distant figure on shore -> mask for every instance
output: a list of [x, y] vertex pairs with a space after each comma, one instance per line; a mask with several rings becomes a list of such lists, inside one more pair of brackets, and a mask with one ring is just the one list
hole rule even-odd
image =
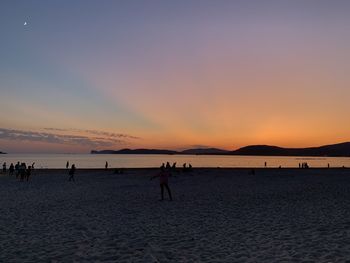
[[16, 179], [17, 179], [20, 173], [20, 162], [18, 161], [15, 166], [15, 171]]
[[31, 177], [32, 167], [30, 166], [29, 165], [26, 171], [26, 181], [29, 181], [30, 175]]
[[74, 181], [75, 183], [75, 181], [74, 177], [76, 168], [75, 169], [75, 164], [72, 164], [71, 168], [69, 172], [69, 181]]
[[330, 168], [330, 164], [328, 163], [327, 167]]
[[308, 163], [306, 162], [305, 162], [301, 164], [301, 168], [304, 169], [308, 169], [309, 167]]
[[67, 161], [66, 165], [66, 169], [70, 168], [69, 167], [69, 161]]
[[7, 168], [6, 167], [7, 165], [5, 161], [3, 164], [3, 173], [6, 173]]
[[265, 161], [264, 166], [266, 169], [267, 165], [267, 162]]
[[105, 170], [108, 170], [108, 162], [106, 160], [105, 166]]
[[171, 191], [168, 185], [168, 177], [171, 176], [170, 171], [171, 170], [164, 168], [166, 169], [162, 168], [161, 169], [160, 173], [150, 178], [152, 179], [149, 180], [152, 180], [157, 177], [161, 178], [160, 179], [161, 197], [161, 201], [165, 200], [164, 199], [164, 188], [166, 188], [169, 196], [170, 201], [172, 201], [172, 198]]
[[191, 172], [192, 170], [192, 166], [189, 162], [188, 167], [186, 165], [188, 164], [184, 163], [183, 165], [183, 172]]
[[21, 182], [22, 181], [24, 180], [26, 176], [26, 172], [27, 168], [26, 163], [23, 162], [23, 164], [22, 162], [19, 168], [20, 178]]
[[35, 162], [33, 162], [31, 166], [31, 169], [34, 170], [34, 168]]
[[11, 163], [9, 169], [9, 175], [12, 176], [13, 176], [15, 168], [14, 167], [13, 163]]
[[165, 164], [163, 162], [162, 165], [161, 164], [160, 169], [165, 169]]
[[170, 169], [171, 167], [169, 162], [167, 162], [166, 165], [165, 169], [166, 167], [166, 169]]
[[177, 172], [176, 167], [176, 162], [174, 162], [171, 168], [172, 172]]

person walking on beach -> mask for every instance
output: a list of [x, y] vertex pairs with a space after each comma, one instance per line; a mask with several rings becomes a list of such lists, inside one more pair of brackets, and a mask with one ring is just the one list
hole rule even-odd
[[72, 164], [71, 168], [69, 172], [69, 181], [74, 181], [75, 183], [75, 181], [74, 177], [76, 168], [75, 169], [75, 164]]
[[105, 170], [108, 170], [108, 162], [106, 160], [105, 166]]
[[14, 167], [13, 163], [11, 163], [9, 169], [9, 175], [12, 176], [13, 176], [15, 168]]
[[26, 171], [26, 181], [29, 181], [30, 175], [31, 177], [32, 167], [30, 166], [29, 165]]
[[3, 173], [6, 173], [6, 169], [7, 171], [6, 167], [7, 165], [5, 161], [3, 164]]
[[26, 172], [27, 168], [26, 163], [21, 163], [19, 170], [20, 176], [20, 180], [22, 181], [24, 180], [26, 176]]
[[161, 169], [160, 173], [152, 177], [151, 176], [151, 180], [155, 178], [155, 177], [159, 177], [160, 179], [161, 197], [161, 201], [165, 200], [164, 199], [164, 188], [166, 188], [169, 196], [170, 201], [174, 200], [172, 198], [171, 191], [168, 185], [168, 178], [171, 174], [170, 173], [170, 169], [166, 169], [162, 168]]
[[18, 161], [15, 166], [15, 170], [16, 180], [18, 178], [20, 169], [20, 162]]
[[66, 169], [70, 168], [69, 167], [69, 161], [67, 161], [66, 165]]

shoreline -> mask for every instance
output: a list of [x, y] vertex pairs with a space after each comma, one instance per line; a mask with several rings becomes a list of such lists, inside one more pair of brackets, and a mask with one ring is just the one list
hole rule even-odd
[[[181, 168], [177, 168], [174, 172], [184, 173], [188, 173], [205, 170], [214, 171], [218, 170], [219, 171], [249, 171], [253, 170], [258, 171], [280, 171], [282, 170], [305, 171], [312, 170], [310, 171], [322, 170], [320, 171], [329, 170], [350, 170], [350, 167], [316, 167], [302, 168], [294, 167], [296, 168], [290, 167], [269, 167], [265, 168], [259, 167], [192, 167], [192, 171], [188, 171], [184, 172]], [[82, 168], [76, 167], [76, 171], [102, 171], [109, 172], [119, 170], [121, 169], [125, 171], [140, 171], [144, 170], [148, 171], [153, 170], [160, 170], [160, 167], [130, 167], [108, 168], [107, 170], [104, 168]], [[69, 171], [69, 169], [63, 168], [36, 168], [32, 171]], [[175, 170], [170, 170], [173, 172]]]

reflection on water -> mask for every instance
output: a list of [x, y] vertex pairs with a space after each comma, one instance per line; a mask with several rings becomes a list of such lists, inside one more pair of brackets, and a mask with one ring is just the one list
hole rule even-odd
[[350, 167], [350, 157], [283, 157], [261, 156], [231, 156], [209, 155], [108, 155], [100, 154], [96, 155], [88, 154], [7, 154], [5, 155], [0, 155], [0, 164], [6, 161], [8, 165], [12, 162], [14, 163], [18, 161], [25, 162], [30, 164], [35, 162], [35, 168], [65, 168], [66, 162], [74, 163], [79, 168], [103, 168], [107, 160], [110, 168], [116, 167], [123, 168], [159, 167], [162, 163], [167, 161], [171, 163], [176, 162], [178, 167], [182, 167], [182, 163], [191, 163], [193, 167], [264, 167], [265, 161], [268, 167], [298, 167], [299, 163], [307, 161], [310, 167], [327, 167], [328, 163], [332, 167]]

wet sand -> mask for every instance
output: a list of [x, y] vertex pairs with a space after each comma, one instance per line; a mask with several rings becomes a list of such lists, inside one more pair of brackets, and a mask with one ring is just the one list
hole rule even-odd
[[30, 182], [21, 182], [7, 175], [0, 177], [0, 236], [0, 262], [64, 262], [79, 261], [130, 262], [344, 262], [350, 258], [350, 169], [255, 169], [255, 175], [250, 174], [251, 169], [196, 169], [191, 173], [177, 173], [168, 181], [175, 201], [160, 201], [159, 179], [149, 180], [158, 170], [152, 169], [128, 169], [122, 174], [114, 174], [112, 170], [77, 170], [75, 182], [68, 182], [68, 172], [64, 170], [35, 170]]

